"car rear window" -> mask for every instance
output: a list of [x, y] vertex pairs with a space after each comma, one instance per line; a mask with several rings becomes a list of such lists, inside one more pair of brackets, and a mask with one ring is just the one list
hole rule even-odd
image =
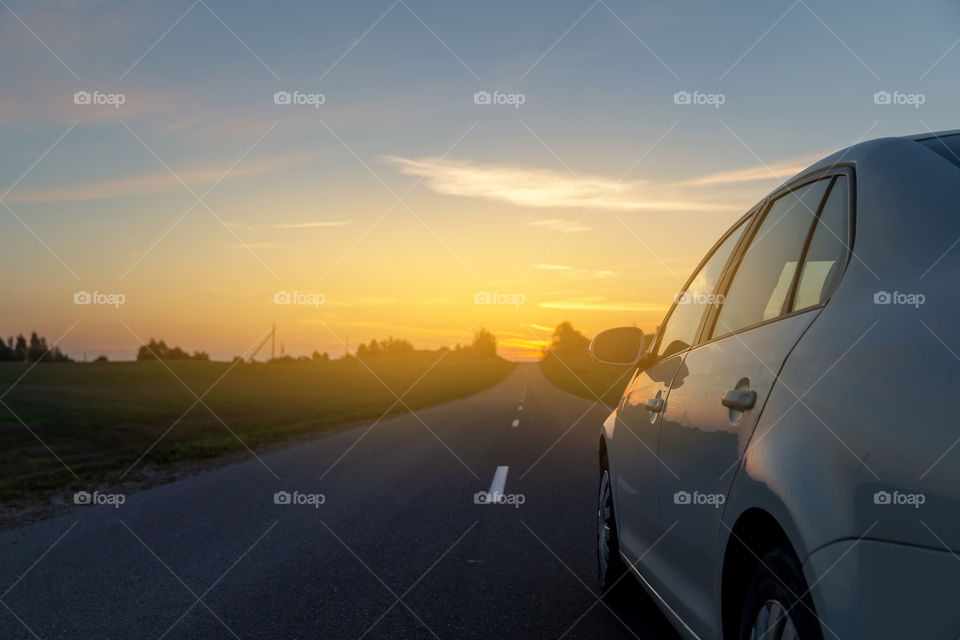
[[934, 137], [923, 139], [916, 141], [937, 153], [955, 165], [960, 169], [960, 134], [953, 134], [953, 135]]

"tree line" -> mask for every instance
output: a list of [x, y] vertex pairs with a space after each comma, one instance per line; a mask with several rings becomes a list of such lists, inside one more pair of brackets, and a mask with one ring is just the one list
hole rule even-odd
[[[358, 346], [355, 354], [348, 354], [344, 357], [350, 358], [355, 357], [362, 360], [384, 356], [393, 356], [411, 354], [418, 351], [410, 341], [389, 336], [385, 339], [373, 339]], [[209, 361], [209, 354], [200, 350], [191, 354], [177, 346], [169, 347], [164, 341], [151, 338], [147, 344], [140, 347], [137, 354], [137, 361], [162, 360], [192, 360]], [[489, 357], [496, 356], [497, 341], [495, 336], [483, 327], [475, 333], [472, 343], [465, 345], [457, 344], [451, 352], [466, 356]], [[314, 350], [310, 356], [298, 356], [284, 355], [268, 359], [267, 363], [320, 362], [331, 361], [329, 353]], [[241, 356], [234, 356], [233, 361], [244, 360]], [[450, 351], [449, 347], [441, 347], [439, 351]]]
[[27, 362], [73, 362], [70, 358], [63, 353], [57, 345], [49, 348], [45, 337], [39, 336], [34, 330], [28, 340], [21, 334], [15, 337], [11, 336], [5, 341], [0, 337], [0, 361]]
[[[0, 337], [0, 361], [23, 362], [74, 362], [57, 346], [49, 347], [46, 339], [33, 331], [28, 339], [21, 334], [4, 340]], [[139, 348], [136, 357], [136, 361], [167, 360], [183, 360], [210, 361], [209, 354], [203, 351], [188, 352], [178, 346], [168, 346], [164, 340], [151, 339]], [[355, 355], [346, 356], [364, 359], [384, 356], [410, 354], [417, 350], [410, 341], [389, 336], [385, 339], [372, 340], [359, 346]], [[495, 336], [482, 327], [475, 334], [471, 343], [467, 345], [456, 344], [453, 353], [483, 357], [496, 357], [497, 340]], [[314, 350], [311, 356], [294, 357], [286, 355], [268, 360], [272, 362], [283, 362], [306, 361], [321, 362], [331, 360], [329, 354]], [[106, 356], [100, 356], [94, 362], [107, 362]], [[448, 347], [442, 347], [439, 351], [447, 351]]]

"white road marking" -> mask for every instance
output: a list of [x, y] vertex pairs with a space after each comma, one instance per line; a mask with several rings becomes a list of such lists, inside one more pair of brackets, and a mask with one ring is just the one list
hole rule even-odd
[[514, 419], [511, 426], [514, 427], [519, 427], [519, 419]]
[[508, 471], [508, 466], [497, 466], [488, 494], [488, 504], [495, 500], [496, 496], [501, 496], [503, 494]]

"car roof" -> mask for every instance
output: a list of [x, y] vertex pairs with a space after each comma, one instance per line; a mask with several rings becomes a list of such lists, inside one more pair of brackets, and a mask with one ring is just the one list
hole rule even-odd
[[809, 175], [830, 167], [840, 164], [851, 164], [855, 165], [869, 156], [881, 150], [931, 139], [960, 135], [960, 129], [955, 129], [900, 136], [893, 136], [863, 141], [839, 150], [821, 159], [793, 176], [776, 188], [774, 192], [804, 179]]

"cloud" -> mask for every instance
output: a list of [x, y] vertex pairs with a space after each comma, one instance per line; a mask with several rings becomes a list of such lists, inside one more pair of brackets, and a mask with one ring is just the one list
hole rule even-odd
[[268, 242], [256, 242], [244, 243], [234, 243], [227, 246], [232, 249], [254, 250], [255, 249], [268, 249], [276, 247], [276, 243]]
[[593, 270], [575, 267], [567, 265], [547, 264], [540, 263], [533, 267], [537, 270], [541, 270], [562, 272], [567, 275], [593, 278], [597, 279], [610, 277], [616, 275], [616, 272], [608, 270]]
[[704, 186], [730, 184], [736, 184], [764, 180], [782, 180], [793, 176], [806, 168], [825, 154], [816, 154], [769, 165], [765, 164], [739, 169], [708, 174], [698, 177], [674, 183], [675, 186]]
[[[168, 171], [149, 173], [111, 180], [86, 184], [48, 189], [16, 189], [5, 199], [9, 202], [30, 203], [97, 200], [159, 194], [178, 190], [186, 192], [181, 180], [196, 191], [198, 187], [205, 187], [220, 179], [224, 172], [224, 168], [177, 171], [177, 177]], [[222, 180], [228, 180], [277, 171], [307, 161], [306, 155], [270, 158], [256, 163], [246, 163], [229, 171]]]
[[691, 200], [666, 188], [643, 181], [622, 182], [609, 178], [591, 175], [572, 176], [569, 172], [549, 169], [535, 169], [509, 165], [478, 164], [467, 161], [447, 160], [430, 157], [414, 159], [388, 155], [385, 160], [398, 167], [402, 173], [423, 178], [427, 187], [436, 193], [506, 202], [517, 206], [541, 208], [608, 208], [621, 211], [648, 210], [693, 211], [716, 211], [736, 209], [738, 206], [721, 204], [714, 199]]
[[280, 229], [301, 229], [316, 228], [333, 227], [348, 226], [354, 222], [351, 220], [340, 220], [338, 221], [319, 221], [296, 223], [276, 224], [268, 226], [269, 228]]
[[670, 307], [662, 304], [652, 304], [617, 302], [608, 301], [604, 298], [591, 297], [585, 298], [543, 302], [537, 306], [547, 309], [568, 310], [599, 311], [626, 311], [659, 312], [665, 311]]
[[571, 232], [577, 232], [588, 231], [592, 227], [585, 226], [574, 220], [554, 219], [541, 219], [527, 222], [525, 226], [542, 228], [548, 230], [562, 232], [566, 233]]

